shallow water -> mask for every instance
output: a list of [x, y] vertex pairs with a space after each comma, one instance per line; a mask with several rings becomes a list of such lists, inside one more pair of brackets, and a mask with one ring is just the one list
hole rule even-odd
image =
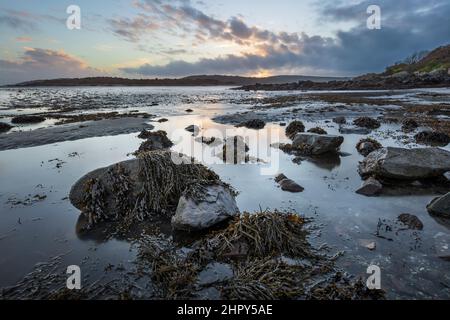
[[[16, 94], [23, 101], [32, 101], [37, 106], [54, 100], [55, 106], [61, 97], [65, 97], [68, 106], [81, 95], [90, 101], [93, 108], [100, 108], [101, 102], [106, 101], [114, 107], [102, 107], [102, 111], [124, 109], [145, 111], [170, 120], [164, 123], [151, 122], [157, 130], [165, 130], [176, 144], [173, 149], [205, 160], [210, 167], [239, 192], [237, 202], [241, 211], [255, 212], [265, 208], [293, 211], [311, 218], [321, 228], [310, 238], [316, 245], [327, 243], [332, 253], [344, 251], [344, 255], [338, 260], [338, 264], [349, 273], [367, 278], [366, 269], [371, 264], [379, 265], [382, 271], [382, 286], [390, 298], [450, 298], [450, 286], [449, 263], [438, 258], [450, 244], [450, 231], [427, 214], [426, 205], [436, 194], [395, 196], [365, 197], [354, 193], [362, 183], [357, 171], [357, 163], [363, 159], [354, 148], [362, 135], [346, 135], [341, 151], [351, 155], [313, 161], [304, 160], [299, 164], [292, 162], [293, 157], [269, 148], [262, 153], [251, 145], [250, 155], [273, 163], [261, 164], [224, 165], [214, 154], [218, 151], [208, 147], [202, 150], [200, 144], [183, 128], [194, 123], [202, 128], [201, 134], [218, 136], [227, 130], [236, 130], [233, 126], [218, 124], [210, 119], [215, 116], [251, 108], [234, 102], [234, 100], [292, 93], [246, 93], [217, 88], [46, 88], [40, 89], [25, 89], [18, 93], [13, 90], [0, 90], [0, 107], [5, 108], [18, 104]], [[36, 147], [0, 152], [0, 287], [13, 285], [29, 272], [36, 263], [64, 253], [63, 264], [86, 265], [90, 279], [101, 277], [108, 264], [130, 266], [136, 252], [129, 241], [113, 239], [105, 241], [92, 237], [86, 238], [77, 232], [78, 212], [67, 199], [70, 188], [80, 177], [92, 170], [131, 158], [130, 153], [138, 149], [141, 142], [136, 133], [111, 137], [93, 138]], [[424, 230], [391, 232], [391, 241], [374, 236], [380, 218], [395, 222], [400, 213], [416, 214], [424, 224]], [[385, 146], [415, 147], [410, 143], [405, 145], [398, 125], [386, 125], [370, 134]], [[276, 172], [281, 172], [304, 187], [304, 193], [293, 194], [281, 191], [273, 179]], [[287, 141], [283, 129], [277, 122], [268, 124], [265, 129], [258, 132], [260, 142], [271, 136], [271, 142]], [[308, 128], [320, 126], [332, 134], [338, 134], [337, 125], [321, 120], [303, 121]], [[376, 250], [370, 251], [362, 244], [376, 241]], [[272, 167], [270, 174], [262, 174], [261, 169]], [[232, 134], [245, 134], [245, 129], [239, 129]], [[194, 109], [194, 114], [186, 114], [186, 108]], [[16, 113], [15, 106], [7, 112]], [[41, 201], [34, 195], [45, 196]], [[84, 109], [90, 109], [83, 101]]]

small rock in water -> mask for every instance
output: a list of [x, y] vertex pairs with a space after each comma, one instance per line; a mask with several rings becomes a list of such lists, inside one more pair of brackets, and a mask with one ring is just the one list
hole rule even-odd
[[295, 138], [296, 134], [301, 133], [305, 131], [305, 127], [303, 123], [300, 121], [293, 121], [287, 126], [285, 132], [287, 137], [291, 139], [292, 140]]
[[319, 127], [315, 127], [310, 129], [306, 132], [313, 133], [314, 133], [322, 135], [326, 135], [327, 133], [328, 132], [323, 129]]
[[427, 209], [430, 214], [440, 217], [445, 218], [450, 218], [450, 192], [445, 195], [434, 199], [427, 205]]
[[192, 109], [191, 109], [184, 110], [188, 113], [192, 113], [194, 111]]
[[236, 126], [237, 127], [245, 127], [251, 129], [259, 130], [264, 128], [266, 124], [263, 120], [257, 119], [253, 119], [241, 123]]
[[382, 148], [382, 145], [377, 141], [373, 139], [369, 138], [364, 138], [366, 139], [361, 139], [356, 146], [357, 151], [362, 155], [365, 156], [369, 155], [370, 153], [374, 151]]
[[157, 121], [160, 123], [168, 122], [169, 120], [165, 118], [162, 118]]
[[186, 126], [185, 130], [192, 133], [197, 134], [199, 133], [200, 129], [198, 126], [194, 125], [191, 125], [187, 127]]
[[404, 224], [410, 228], [408, 229], [417, 230], [422, 230], [423, 228], [423, 224], [419, 218], [417, 216], [405, 213], [398, 215], [398, 221], [402, 222]]
[[419, 124], [413, 119], [405, 119], [402, 123], [402, 131], [406, 132], [410, 132], [415, 130], [415, 129], [419, 127]]
[[167, 137], [167, 133], [164, 131], [150, 132], [145, 130], [138, 136], [142, 139], [147, 139], [140, 146], [137, 153], [142, 152], [146, 152], [150, 151], [167, 149], [172, 147], [173, 145], [172, 141]]
[[381, 124], [378, 120], [368, 117], [359, 117], [353, 121], [353, 124], [359, 127], [362, 127], [372, 129], [376, 129], [380, 127], [381, 125]]
[[276, 178], [275, 176], [275, 181], [279, 184], [282, 190], [285, 191], [295, 193], [303, 192], [304, 188], [292, 180], [287, 178], [284, 174], [279, 174]]
[[336, 153], [344, 140], [343, 136], [327, 135], [322, 135], [311, 133], [299, 133], [294, 137], [292, 146], [295, 148], [300, 148], [306, 145], [310, 146], [310, 151], [312, 155], [320, 155], [325, 153], [332, 152]]
[[372, 177], [364, 181], [364, 182], [361, 188], [356, 191], [357, 194], [359, 194], [367, 196], [378, 196], [382, 191], [383, 186], [382, 185], [379, 181]]
[[415, 139], [417, 143], [426, 145], [435, 146], [445, 146], [449, 144], [450, 142], [450, 136], [449, 136], [445, 133], [441, 132], [429, 131], [422, 131], [414, 136]]
[[333, 122], [339, 124], [346, 124], [347, 122], [345, 117], [343, 116], [340, 116], [333, 118]]
[[376, 249], [376, 242], [372, 242], [366, 245], [367, 250], [368, 249], [372, 251]]

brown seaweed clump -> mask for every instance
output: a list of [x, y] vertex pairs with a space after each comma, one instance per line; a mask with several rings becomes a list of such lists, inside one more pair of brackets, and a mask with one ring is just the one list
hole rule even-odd
[[417, 143], [422, 144], [433, 146], [445, 146], [449, 144], [450, 142], [450, 136], [445, 133], [441, 132], [433, 131], [422, 131], [415, 135], [414, 137]]
[[154, 132], [143, 130], [138, 137], [142, 139], [147, 139], [140, 146], [136, 153], [152, 151], [159, 150], [168, 149], [173, 146], [173, 142], [167, 137], [167, 133], [161, 130]]
[[381, 125], [381, 124], [378, 120], [368, 117], [359, 117], [353, 121], [353, 124], [359, 127], [363, 127], [371, 129], [376, 129], [380, 127]]
[[379, 142], [374, 139], [370, 138], [364, 138], [359, 141], [356, 146], [357, 151], [362, 155], [365, 156], [376, 150], [383, 148], [383, 147]]
[[313, 133], [314, 133], [322, 135], [326, 135], [327, 133], [327, 131], [322, 128], [318, 127], [315, 127], [310, 129], [306, 132]]
[[108, 213], [105, 209], [105, 190], [103, 185], [99, 179], [92, 178], [88, 181], [85, 187], [84, 202], [84, 213], [88, 220], [88, 225], [91, 226], [101, 221], [104, 221], [109, 219]]
[[292, 140], [293, 140], [295, 136], [297, 133], [301, 133], [305, 131], [305, 127], [303, 123], [300, 121], [293, 121], [287, 126], [285, 130], [286, 136]]

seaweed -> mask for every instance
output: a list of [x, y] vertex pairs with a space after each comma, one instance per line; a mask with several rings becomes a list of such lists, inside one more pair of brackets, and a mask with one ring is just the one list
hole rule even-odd
[[105, 210], [106, 205], [105, 202], [105, 189], [103, 185], [99, 179], [91, 179], [87, 182], [83, 201], [84, 205], [83, 213], [88, 219], [88, 228], [99, 222], [109, 219], [108, 214]]

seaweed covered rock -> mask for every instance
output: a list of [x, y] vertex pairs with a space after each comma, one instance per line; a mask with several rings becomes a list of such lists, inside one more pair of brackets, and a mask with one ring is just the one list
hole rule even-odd
[[12, 126], [6, 123], [0, 122], [0, 133], [7, 132], [14, 127], [12, 127]]
[[12, 119], [11, 122], [14, 124], [33, 124], [42, 122], [46, 120], [46, 118], [42, 116], [30, 115], [20, 115], [22, 116], [17, 116]]
[[359, 127], [362, 127], [372, 129], [376, 129], [380, 127], [381, 125], [381, 124], [378, 120], [368, 117], [359, 117], [353, 121], [353, 124]]
[[236, 126], [237, 127], [245, 127], [251, 129], [259, 130], [264, 128], [266, 124], [263, 120], [259, 119], [253, 119], [241, 123]]
[[392, 147], [387, 147], [375, 151], [369, 154], [359, 165], [359, 172], [361, 176], [366, 177], [372, 176], [386, 178], [404, 180], [411, 180], [433, 178], [440, 177], [446, 172], [450, 170], [450, 152], [439, 148], [424, 148], [408, 149]]
[[145, 152], [157, 150], [167, 149], [173, 146], [172, 142], [167, 136], [167, 132], [163, 131], [152, 132], [144, 130], [138, 137], [142, 139], [147, 139], [140, 146], [137, 152]]
[[343, 116], [340, 116], [333, 118], [333, 122], [337, 124], [346, 124], [347, 122], [346, 118]]
[[200, 164], [192, 163], [192, 159], [182, 155], [168, 151], [153, 151], [139, 154], [137, 159], [125, 161], [105, 168], [98, 169], [82, 177], [71, 189], [69, 198], [72, 204], [81, 211], [89, 219], [89, 228], [101, 221], [115, 221], [119, 220], [140, 221], [156, 216], [170, 216], [174, 214], [181, 196], [191, 188], [195, 188], [197, 184], [207, 183], [225, 186], [214, 172]]
[[286, 136], [292, 140], [293, 140], [297, 133], [301, 133], [305, 131], [305, 127], [303, 123], [300, 121], [293, 121], [287, 126], [285, 130]]
[[357, 143], [356, 148], [359, 153], [364, 156], [366, 156], [370, 154], [370, 153], [374, 151], [382, 148], [382, 145], [377, 141], [371, 138], [364, 138], [366, 139], [362, 139]]
[[343, 136], [327, 135], [322, 135], [311, 133], [299, 133], [294, 137], [292, 146], [295, 148], [303, 148], [305, 145], [310, 146], [310, 153], [313, 155], [319, 155], [330, 152], [337, 152], [344, 140]]
[[413, 230], [422, 230], [423, 228], [423, 224], [421, 220], [416, 216], [411, 214], [403, 213], [398, 216], [398, 221], [402, 222], [402, 223], [410, 229]]
[[226, 185], [215, 183], [200, 183], [191, 188], [187, 188], [179, 200], [175, 215], [172, 218], [171, 222], [174, 229], [184, 231], [195, 231], [209, 228], [239, 214], [240, 213], [235, 200], [232, 190]]
[[450, 142], [450, 136], [445, 133], [441, 132], [429, 131], [423, 131], [418, 133], [417, 133], [414, 137], [417, 143], [426, 145], [435, 146], [445, 146], [449, 144]]
[[410, 132], [415, 130], [415, 129], [419, 127], [419, 125], [416, 120], [412, 119], [406, 119], [402, 121], [402, 131], [406, 132]]
[[315, 127], [310, 129], [306, 132], [319, 134], [323, 135], [326, 135], [327, 133], [327, 131], [322, 128], [318, 127]]

